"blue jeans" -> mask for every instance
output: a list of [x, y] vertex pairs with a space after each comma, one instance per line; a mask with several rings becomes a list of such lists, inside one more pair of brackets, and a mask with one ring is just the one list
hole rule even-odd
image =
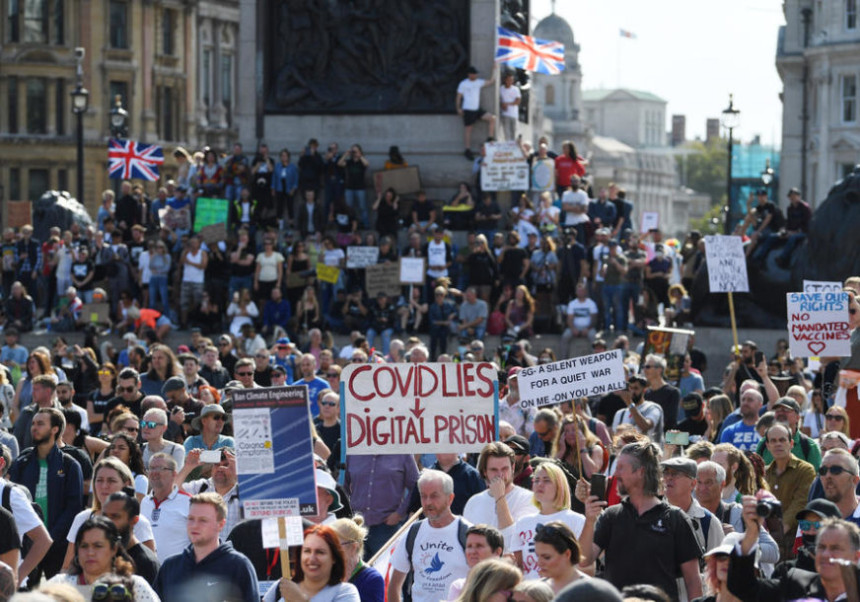
[[787, 261], [790, 260], [793, 253], [798, 246], [807, 238], [807, 234], [803, 232], [789, 235], [782, 251], [778, 257], [779, 260]]
[[360, 220], [362, 229], [367, 229], [369, 226], [369, 221], [366, 197], [366, 191], [363, 189], [347, 189], [345, 192], [345, 198], [347, 205], [353, 209]]
[[150, 307], [159, 311], [163, 314], [167, 314], [169, 306], [168, 291], [168, 278], [166, 275], [160, 276], [152, 275], [150, 279], [149, 288], [150, 299], [149, 300]]
[[382, 341], [382, 350], [384, 355], [388, 355], [390, 342], [393, 335], [393, 328], [388, 328], [383, 330], [379, 333], [373, 328], [369, 328], [366, 333], [369, 347], [374, 347], [374, 340], [378, 334], [381, 335]]
[[238, 200], [239, 196], [242, 186], [240, 183], [226, 184], [224, 193], [227, 200], [231, 201]]
[[622, 285], [608, 285], [604, 284], [603, 289], [604, 321], [604, 328], [608, 330], [612, 326], [613, 312], [616, 330], [620, 331], [622, 322], [621, 314], [622, 312]]
[[325, 215], [328, 215], [333, 205], [343, 194], [344, 190], [343, 191], [344, 184], [342, 180], [338, 178], [326, 178], [324, 183], [325, 207]]
[[468, 338], [472, 340], [482, 340], [486, 333], [486, 321], [480, 325], [479, 325], [474, 328], [475, 333], [474, 336], [470, 335], [466, 329], [458, 329], [458, 336], [463, 339]]
[[633, 300], [634, 306], [638, 303], [639, 296], [641, 293], [641, 283], [625, 282], [622, 286], [622, 290], [621, 301], [622, 305], [621, 310], [621, 330], [627, 330], [628, 325], [630, 301]]
[[253, 276], [230, 276], [228, 287], [230, 300], [234, 293], [246, 288], [252, 291], [253, 283]]

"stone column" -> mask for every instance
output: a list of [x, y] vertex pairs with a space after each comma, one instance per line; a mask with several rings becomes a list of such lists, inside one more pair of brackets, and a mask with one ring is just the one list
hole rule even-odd
[[46, 134], [54, 136], [57, 134], [56, 109], [56, 102], [57, 96], [56, 92], [57, 86], [57, 80], [53, 78], [45, 78], [46, 83], [45, 87], [46, 101]]

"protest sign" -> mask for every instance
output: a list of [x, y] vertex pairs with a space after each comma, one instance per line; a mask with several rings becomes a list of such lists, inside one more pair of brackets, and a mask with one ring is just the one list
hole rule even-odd
[[553, 159], [549, 157], [541, 159], [537, 156], [532, 163], [531, 174], [531, 190], [535, 192], [555, 191], [555, 164]]
[[423, 284], [424, 280], [424, 264], [425, 258], [420, 258], [402, 257], [400, 260], [400, 282], [404, 284]]
[[347, 249], [347, 260], [346, 267], [351, 269], [358, 268], [364, 268], [377, 264], [379, 253], [379, 247], [373, 246], [349, 246]]
[[217, 224], [213, 224], [205, 226], [198, 231], [203, 240], [208, 245], [213, 246], [222, 241], [227, 242], [227, 233], [226, 224], [222, 223]]
[[317, 513], [316, 488], [307, 386], [293, 386], [247, 389], [233, 391], [233, 414], [237, 469], [245, 518], [273, 518], [285, 516], [311, 516]]
[[190, 204], [180, 209], [176, 209], [168, 207], [159, 210], [158, 214], [161, 225], [169, 228], [173, 230], [187, 230], [190, 228], [191, 216]]
[[643, 212], [641, 219], [641, 228], [640, 232], [644, 235], [650, 231], [659, 227], [659, 212]]
[[665, 380], [676, 383], [680, 380], [684, 358], [687, 352], [689, 337], [695, 335], [694, 331], [688, 330], [669, 328], [649, 327], [641, 356], [641, 363], [643, 365], [648, 354], [655, 354], [663, 356], [667, 364], [664, 374]]
[[110, 314], [110, 304], [106, 302], [93, 302], [82, 306], [78, 321], [78, 325], [94, 324], [107, 325], [111, 325]]
[[338, 281], [340, 274], [340, 269], [335, 266], [328, 266], [319, 262], [316, 266], [317, 278], [322, 282], [334, 284]]
[[486, 155], [481, 165], [481, 183], [483, 191], [502, 191], [519, 190], [523, 191], [529, 189], [529, 168], [528, 163], [516, 141], [507, 141], [505, 142], [491, 142], [485, 143]]
[[842, 283], [834, 281], [819, 281], [807, 280], [803, 279], [803, 293], [833, 292], [837, 293], [842, 291], [843, 289]]
[[590, 397], [626, 388], [622, 351], [616, 350], [567, 359], [552, 363], [523, 368], [518, 375], [521, 408], [546, 406], [581, 397]]
[[741, 238], [737, 236], [710, 235], [705, 237], [706, 256], [709, 276], [710, 292], [749, 292], [749, 286], [746, 265], [746, 260]]
[[398, 262], [390, 262], [381, 264], [371, 265], [366, 268], [365, 277], [366, 289], [368, 298], [375, 299], [380, 292], [384, 292], [394, 299], [400, 296], [400, 267]]
[[407, 167], [378, 171], [373, 173], [375, 191], [379, 194], [392, 187], [399, 195], [416, 193], [422, 189], [419, 169], [416, 165]]
[[497, 372], [490, 363], [349, 364], [341, 374], [342, 436], [347, 454], [455, 453], [478, 452], [497, 437], [498, 387]]
[[831, 356], [846, 356], [851, 355], [849, 316], [848, 311], [848, 294], [841, 292], [819, 292], [815, 293], [787, 293], [787, 300], [789, 347], [792, 357]]
[[195, 205], [194, 228], [194, 232], [201, 232], [205, 227], [220, 224], [226, 225], [228, 219], [229, 207], [229, 202], [225, 199], [218, 199], [202, 197], [197, 197]]

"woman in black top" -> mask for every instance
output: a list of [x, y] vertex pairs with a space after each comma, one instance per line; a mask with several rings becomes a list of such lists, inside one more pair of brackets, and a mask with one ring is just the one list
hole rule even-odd
[[229, 268], [230, 272], [229, 291], [229, 296], [231, 299], [234, 293], [243, 289], [251, 289], [253, 285], [253, 276], [256, 268], [255, 255], [248, 231], [242, 228], [238, 233], [238, 240], [235, 247], [229, 255]]
[[496, 258], [490, 250], [486, 237], [482, 234], [478, 234], [475, 239], [475, 244], [467, 259], [468, 273], [470, 277], [469, 283], [477, 289], [478, 297], [483, 300], [489, 302], [493, 285], [499, 278], [499, 268]]
[[520, 237], [516, 231], [513, 231], [508, 234], [508, 244], [504, 249], [499, 257], [500, 270], [503, 283], [515, 286], [525, 283], [525, 276], [528, 271], [530, 263], [528, 252], [524, 249], [519, 247]]
[[310, 257], [307, 252], [307, 244], [302, 240], [297, 240], [293, 245], [291, 253], [288, 255], [286, 263], [286, 294], [292, 308], [296, 308], [306, 286], [313, 283], [313, 274], [309, 272], [311, 267], [310, 262]]
[[399, 207], [400, 199], [396, 192], [393, 188], [389, 188], [378, 196], [372, 208], [377, 215], [376, 229], [381, 236], [386, 236], [396, 237], [399, 226]]

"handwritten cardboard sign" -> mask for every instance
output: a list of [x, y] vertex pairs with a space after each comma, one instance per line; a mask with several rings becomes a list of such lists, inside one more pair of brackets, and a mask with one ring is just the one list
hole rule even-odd
[[749, 292], [749, 287], [745, 255], [741, 238], [736, 236], [712, 235], [705, 237], [706, 256], [709, 276], [710, 292]]
[[529, 190], [529, 168], [528, 163], [516, 141], [500, 142], [485, 143], [486, 155], [481, 165], [481, 179], [482, 189], [487, 191]]
[[347, 249], [347, 258], [346, 267], [351, 269], [358, 268], [365, 268], [377, 263], [379, 255], [379, 247], [373, 246], [349, 246]]
[[372, 265], [366, 268], [365, 279], [367, 295], [371, 299], [375, 299], [380, 292], [384, 292], [395, 300], [400, 294], [400, 267], [398, 262], [390, 262], [388, 263]]
[[336, 284], [340, 275], [340, 269], [335, 266], [328, 266], [319, 262], [316, 266], [317, 278], [322, 282]]
[[404, 284], [423, 284], [424, 280], [424, 272], [425, 258], [418, 258], [402, 257], [400, 260], [400, 281]]
[[622, 351], [616, 350], [567, 359], [552, 363], [523, 368], [518, 374], [520, 398], [520, 405], [524, 408], [551, 405], [581, 397], [589, 397], [623, 389], [626, 385]]
[[347, 454], [451, 453], [478, 452], [497, 437], [498, 380], [497, 372], [490, 363], [447, 363], [349, 364], [341, 373], [342, 397], [345, 419], [342, 424], [342, 439], [346, 444]]
[[851, 356], [850, 329], [848, 321], [848, 294], [841, 292], [819, 292], [817, 293], [787, 293], [788, 327], [790, 352], [793, 357], [832, 356]]

